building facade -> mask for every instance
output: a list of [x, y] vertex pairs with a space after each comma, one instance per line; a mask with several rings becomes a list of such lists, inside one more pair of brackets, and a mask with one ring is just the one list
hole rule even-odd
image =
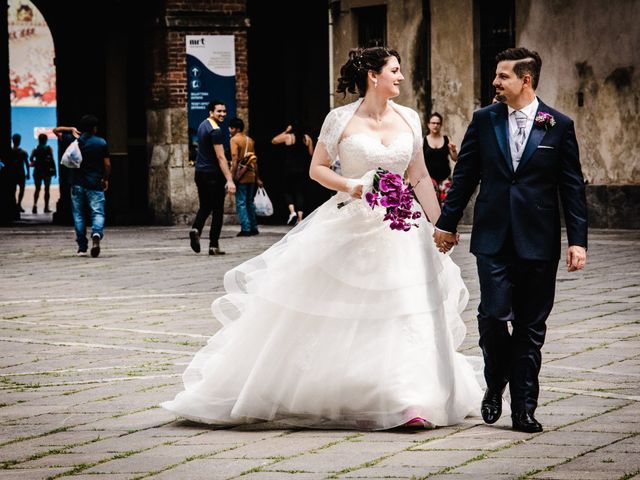
[[[406, 79], [399, 102], [418, 109], [426, 126], [426, 114], [436, 110], [444, 116], [444, 131], [459, 146], [474, 110], [490, 103], [493, 91], [491, 85], [495, 70], [495, 54], [505, 48], [523, 45], [538, 52], [544, 61], [537, 95], [548, 104], [570, 116], [575, 121], [587, 191], [591, 226], [609, 228], [640, 228], [640, 132], [631, 125], [640, 125], [640, 92], [639, 88], [640, 58], [636, 50], [640, 42], [640, 1], [600, 2], [596, 0], [498, 0], [489, 2], [480, 0], [341, 0], [332, 2], [334, 47], [333, 69], [338, 72], [350, 48], [367, 41], [376, 39], [399, 50], [403, 60], [403, 69]], [[468, 208], [464, 220], [469, 223], [472, 209]], [[337, 104], [353, 100], [336, 98]]]
[[[111, 146], [113, 173], [107, 199], [108, 223], [188, 224], [198, 208], [193, 168], [188, 159], [186, 35], [234, 35], [237, 115], [244, 119], [255, 141], [263, 178], [276, 207], [276, 215], [264, 221], [281, 222], [287, 216], [283, 198], [282, 151], [269, 141], [294, 121], [303, 121], [316, 138], [328, 109], [354, 100], [353, 96], [334, 95], [337, 75], [351, 48], [374, 41], [399, 49], [406, 79], [398, 102], [418, 110], [425, 126], [427, 113], [438, 110], [444, 117], [444, 132], [459, 146], [473, 112], [491, 102], [496, 53], [511, 46], [525, 46], [539, 52], [544, 61], [538, 94], [544, 101], [575, 119], [593, 227], [640, 228], [640, 134], [638, 130], [640, 102], [638, 85], [640, 30], [640, 0], [623, 0], [606, 3], [589, 0], [314, 0], [301, 5], [297, 0], [282, 0], [276, 4], [259, 0], [157, 0], [146, 2], [59, 0], [32, 0], [48, 23], [54, 41], [59, 125], [75, 125], [82, 114], [92, 112], [101, 119], [100, 131]], [[0, 159], [9, 154], [9, 95], [0, 104]], [[61, 195], [53, 221], [71, 223], [68, 189], [62, 168]], [[331, 193], [309, 181], [309, 212]], [[0, 50], [0, 89], [9, 92], [6, 43]], [[6, 222], [11, 207], [11, 197], [3, 185], [0, 210]], [[301, 13], [291, 20], [282, 10]], [[471, 208], [467, 209], [464, 221], [470, 222]], [[0, 17], [0, 25], [6, 25], [6, 17]]]

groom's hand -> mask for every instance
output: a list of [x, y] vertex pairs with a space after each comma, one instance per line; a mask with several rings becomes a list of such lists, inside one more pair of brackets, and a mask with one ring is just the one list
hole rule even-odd
[[438, 229], [435, 229], [433, 235], [434, 241], [436, 246], [441, 253], [445, 253], [449, 251], [453, 246], [458, 244], [459, 239], [459, 235], [446, 232], [442, 231]]
[[566, 263], [568, 272], [571, 272], [583, 269], [586, 263], [586, 251], [584, 247], [580, 246], [573, 245], [568, 247], [567, 254]]

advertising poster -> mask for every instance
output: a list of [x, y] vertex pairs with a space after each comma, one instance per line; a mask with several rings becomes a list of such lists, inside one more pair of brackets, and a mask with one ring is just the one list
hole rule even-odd
[[[39, 134], [44, 133], [48, 136], [47, 144], [53, 148], [54, 158], [57, 158], [57, 140], [51, 131], [56, 124], [56, 73], [54, 63], [55, 52], [52, 36], [44, 18], [35, 6], [29, 0], [8, 0], [9, 56], [11, 116], [12, 135], [18, 132], [22, 137], [21, 147], [29, 153], [37, 146]], [[50, 183], [54, 184], [59, 183], [56, 176]], [[32, 177], [27, 183], [33, 183]]]
[[[186, 39], [188, 98], [188, 124], [190, 144], [190, 161], [195, 160], [195, 149], [197, 145], [197, 130], [200, 123], [208, 117], [208, 103], [214, 99], [219, 99], [225, 103], [227, 111], [227, 120], [222, 128], [227, 128], [228, 120], [236, 115], [236, 99], [235, 43], [233, 35], [188, 35]], [[229, 149], [228, 139], [224, 149]]]

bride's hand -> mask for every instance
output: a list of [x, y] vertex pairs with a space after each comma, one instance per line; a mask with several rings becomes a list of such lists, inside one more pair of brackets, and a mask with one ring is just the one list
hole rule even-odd
[[358, 199], [362, 198], [363, 190], [363, 186], [361, 185], [356, 185], [354, 188], [350, 189], [349, 194], [354, 198]]
[[359, 180], [355, 179], [346, 179], [346, 192], [353, 198], [358, 199], [362, 197], [363, 189], [363, 185]]

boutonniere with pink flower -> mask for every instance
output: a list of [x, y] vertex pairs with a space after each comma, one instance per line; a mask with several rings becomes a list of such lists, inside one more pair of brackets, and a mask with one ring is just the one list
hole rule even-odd
[[534, 120], [534, 125], [539, 128], [544, 128], [546, 131], [553, 127], [556, 123], [555, 118], [551, 114], [544, 112], [538, 112]]

